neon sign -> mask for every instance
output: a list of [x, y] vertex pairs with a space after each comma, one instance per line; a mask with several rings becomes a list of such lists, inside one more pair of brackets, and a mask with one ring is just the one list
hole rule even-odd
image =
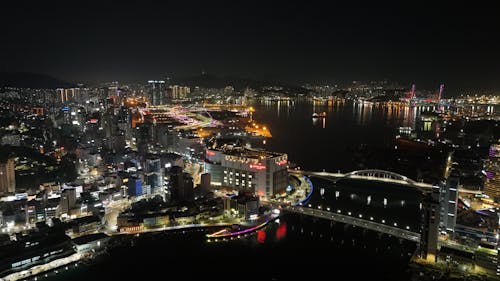
[[248, 166], [252, 169], [254, 169], [261, 170], [266, 169], [266, 166], [265, 165], [257, 164], [251, 164]]

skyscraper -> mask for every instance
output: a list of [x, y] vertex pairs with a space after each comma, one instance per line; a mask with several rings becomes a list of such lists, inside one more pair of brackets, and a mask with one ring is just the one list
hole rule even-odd
[[455, 229], [457, 212], [458, 199], [458, 195], [459, 177], [455, 176], [450, 176], [445, 183], [440, 186], [440, 206], [441, 210], [440, 217], [440, 225], [441, 229], [449, 234], [453, 234]]
[[499, 144], [495, 144], [490, 147], [489, 152], [488, 158], [485, 162], [484, 169], [485, 176], [484, 187], [484, 193], [489, 196], [492, 200], [496, 202], [500, 202], [500, 142]]
[[150, 87], [149, 90], [149, 101], [150, 105], [161, 105], [165, 103], [166, 96], [165, 81], [161, 80], [149, 80], [148, 82]]
[[168, 88], [171, 90], [171, 98], [176, 100], [179, 99], [186, 99], [188, 94], [190, 93], [190, 88], [186, 86], [173, 85]]
[[159, 191], [160, 189], [163, 185], [163, 170], [161, 166], [161, 161], [159, 157], [151, 156], [146, 159], [145, 164], [145, 174], [147, 181], [148, 184], [150, 185], [153, 192]]
[[81, 92], [81, 88], [65, 88], [67, 89], [62, 88], [58, 88], [56, 89], [56, 93], [57, 95], [59, 100], [62, 104], [70, 102], [82, 102], [81, 98], [82, 98]]
[[4, 161], [0, 160], [0, 194], [14, 193], [16, 184], [15, 181], [15, 169], [14, 158], [9, 158]]

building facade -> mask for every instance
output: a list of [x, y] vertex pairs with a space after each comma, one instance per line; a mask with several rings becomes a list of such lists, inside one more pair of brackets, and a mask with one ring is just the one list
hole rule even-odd
[[15, 167], [14, 158], [10, 158], [2, 162], [0, 160], [0, 195], [5, 194], [14, 193], [16, 184], [15, 179]]
[[166, 95], [165, 81], [161, 80], [150, 80], [148, 81], [149, 85], [149, 101], [150, 105], [156, 106], [157, 105], [161, 105], [165, 103]]
[[190, 93], [190, 88], [186, 86], [173, 85], [169, 87], [169, 89], [171, 92], [171, 98], [175, 100], [180, 99], [186, 99]]
[[484, 193], [490, 197], [495, 203], [500, 203], [500, 144], [495, 144], [490, 147], [489, 152], [488, 158], [485, 162], [484, 169], [485, 176], [484, 187]]
[[136, 196], [140, 196], [143, 194], [142, 181], [140, 178], [136, 177], [130, 177], [129, 179], [128, 177], [127, 188], [127, 194], [131, 197]]
[[456, 222], [457, 213], [458, 195], [459, 177], [449, 177], [446, 181], [440, 188], [440, 206], [441, 210], [440, 213], [440, 227], [442, 232], [445, 232], [451, 235], [454, 233]]
[[75, 208], [76, 204], [76, 197], [77, 197], [75, 188], [67, 188], [69, 189], [65, 189], [61, 192], [60, 203], [60, 208], [61, 214], [69, 214], [71, 209]]
[[259, 196], [270, 197], [285, 190], [288, 184], [288, 162], [286, 154], [270, 152], [240, 147], [233, 147], [235, 148], [211, 149], [206, 150], [206, 162], [205, 167], [207, 172], [211, 174], [212, 178], [212, 184], [230, 188], [243, 192], [252, 192]]
[[159, 191], [162, 189], [163, 185], [163, 178], [164, 170], [161, 165], [161, 159], [158, 157], [148, 157], [145, 161], [145, 173], [146, 183], [151, 186], [151, 189], [155, 192]]

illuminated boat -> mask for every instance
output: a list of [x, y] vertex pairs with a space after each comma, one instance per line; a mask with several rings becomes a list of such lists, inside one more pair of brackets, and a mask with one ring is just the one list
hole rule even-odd
[[325, 118], [326, 116], [326, 112], [322, 112], [320, 113], [314, 113], [312, 114], [312, 118]]

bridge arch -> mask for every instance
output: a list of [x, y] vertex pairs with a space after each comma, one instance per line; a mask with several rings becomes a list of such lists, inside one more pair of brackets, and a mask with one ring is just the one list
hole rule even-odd
[[413, 186], [416, 182], [412, 180], [405, 176], [389, 171], [374, 169], [368, 169], [366, 170], [361, 170], [355, 171], [345, 174], [345, 177], [350, 178], [363, 177], [367, 177], [381, 179], [386, 179], [400, 181], [404, 182]]

